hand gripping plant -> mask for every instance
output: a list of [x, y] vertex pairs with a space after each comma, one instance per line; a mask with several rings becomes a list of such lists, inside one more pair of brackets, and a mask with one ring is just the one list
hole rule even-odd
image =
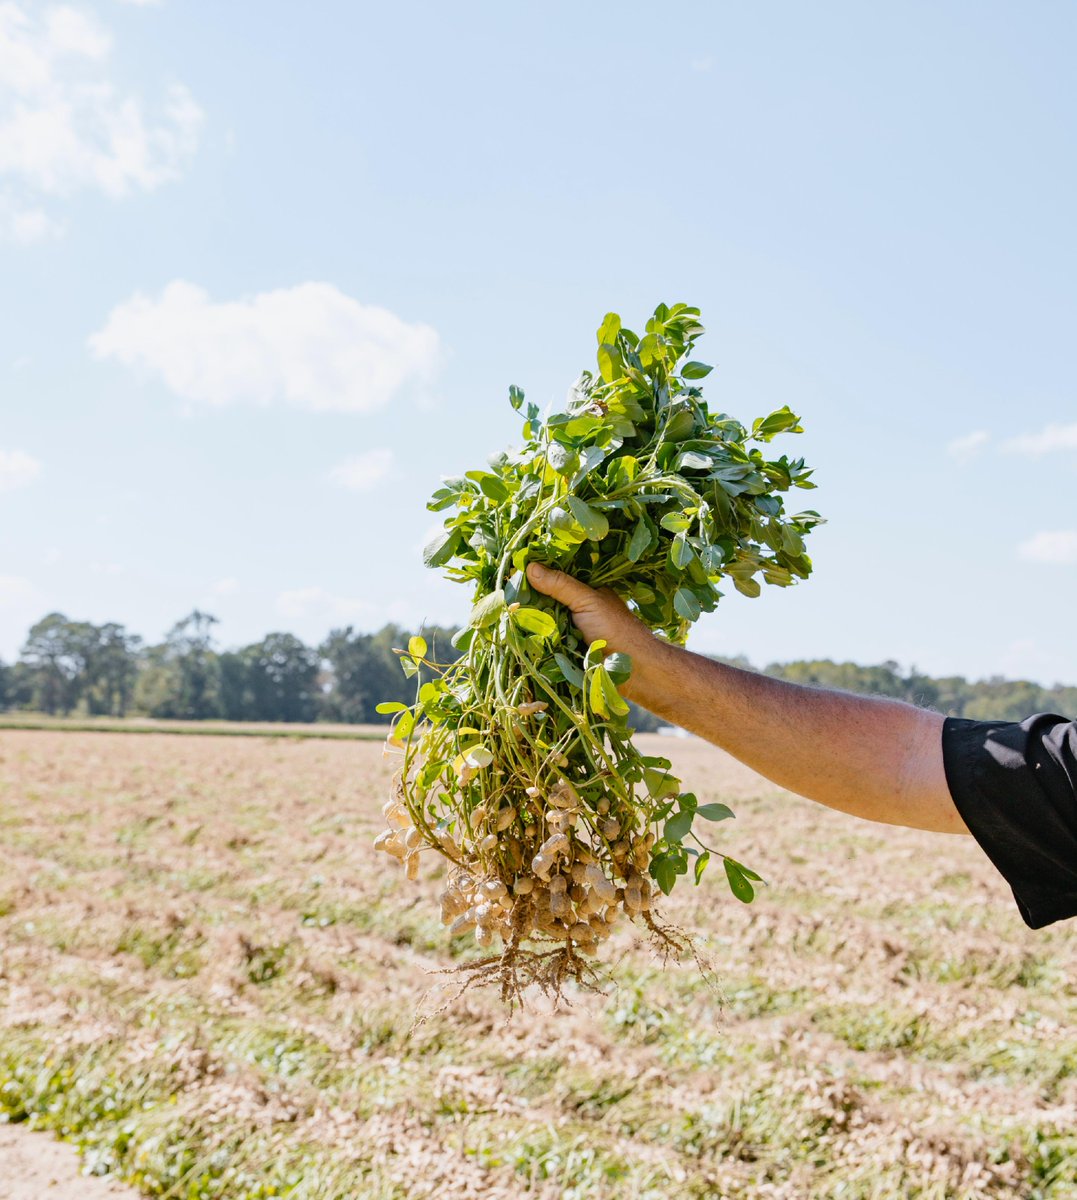
[[[469, 982], [495, 982], [511, 1004], [532, 981], [558, 995], [565, 980], [591, 981], [591, 957], [622, 915], [644, 924], [660, 947], [679, 954], [689, 942], [655, 917], [655, 885], [667, 895], [693, 859], [697, 884], [713, 855], [694, 824], [733, 816], [724, 804], [700, 804], [671, 773], [668, 759], [642, 755], [631, 740], [627, 704], [616, 689], [632, 669], [627, 656], [607, 653], [603, 642], [583, 645], [566, 609], [528, 587], [524, 568], [533, 559], [568, 572], [592, 586], [612, 588], [658, 636], [682, 644], [692, 622], [717, 606], [725, 580], [750, 598], [760, 595], [760, 581], [787, 587], [811, 573], [803, 537], [822, 520], [816, 512], [786, 513], [786, 492], [814, 486], [802, 459], [768, 458], [760, 447], [781, 433], [802, 431], [787, 407], [745, 426], [707, 407], [699, 384], [712, 368], [689, 357], [702, 330], [698, 308], [659, 306], [639, 337], [609, 313], [598, 331], [598, 377], [585, 371], [570, 391], [566, 410], [543, 419], [518, 388], [510, 388], [510, 405], [524, 416], [522, 448], [493, 455], [488, 467], [445, 480], [428, 505], [434, 511], [453, 510], [424, 553], [426, 563], [475, 588], [470, 622], [453, 640], [463, 657], [447, 667], [431, 660], [424, 639], [412, 638], [401, 664], [417, 681], [416, 703], [379, 706], [396, 715], [388, 744], [403, 756], [376, 846], [404, 862], [408, 878], [417, 878], [421, 853], [432, 850], [449, 860], [441, 917], [455, 935], [470, 931], [490, 955], [460, 967]], [[721, 854], [733, 895], [750, 902], [758, 874]]]

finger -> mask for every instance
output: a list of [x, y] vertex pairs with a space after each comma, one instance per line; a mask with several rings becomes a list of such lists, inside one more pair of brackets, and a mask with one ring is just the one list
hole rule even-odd
[[597, 594], [591, 588], [566, 574], [549, 568], [537, 563], [530, 563], [527, 568], [527, 576], [530, 583], [538, 590], [567, 606], [574, 611], [587, 607], [592, 604]]

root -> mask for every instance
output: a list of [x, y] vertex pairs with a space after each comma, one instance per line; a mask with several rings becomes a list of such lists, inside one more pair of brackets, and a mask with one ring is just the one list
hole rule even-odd
[[[521, 904], [514, 915], [512, 936], [501, 952], [429, 973], [446, 977], [445, 983], [432, 987], [449, 987], [449, 993], [434, 1010], [419, 1017], [412, 1026], [413, 1031], [429, 1019], [445, 1012], [473, 988], [496, 987], [501, 1001], [507, 1005], [506, 1020], [517, 1008], [527, 1009], [526, 990], [533, 987], [557, 1005], [571, 1006], [571, 1000], [565, 990], [570, 984], [587, 993], [601, 994], [610, 979], [610, 971], [584, 956], [572, 941], [552, 943], [531, 934], [528, 940], [546, 949], [523, 945], [521, 931], [530, 927], [528, 908]], [[680, 927], [660, 921], [648, 910], [638, 916], [647, 929], [647, 940], [664, 965], [690, 956], [708, 987], [724, 1005], [725, 1000], [715, 970], [702, 954], [692, 936]]]
[[701, 953], [695, 940], [688, 932], [677, 926], [659, 921], [649, 910], [641, 914], [648, 931], [648, 940], [655, 951], [660, 957], [664, 967], [671, 961], [678, 961], [687, 955], [691, 957], [709, 989], [716, 994], [721, 1004], [725, 1002], [716, 971], [707, 959]]

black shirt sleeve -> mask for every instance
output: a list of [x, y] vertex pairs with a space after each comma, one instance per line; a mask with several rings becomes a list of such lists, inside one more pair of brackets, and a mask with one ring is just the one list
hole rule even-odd
[[1053, 714], [1039, 714], [1019, 723], [975, 721], [948, 717], [942, 729], [945, 774], [954, 802], [971, 833], [1011, 887], [1023, 920], [1034, 929], [1077, 914], [1077, 723]]

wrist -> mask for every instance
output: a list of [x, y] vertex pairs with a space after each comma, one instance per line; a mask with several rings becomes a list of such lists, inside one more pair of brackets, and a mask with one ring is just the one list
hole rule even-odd
[[685, 652], [647, 632], [629, 651], [632, 661], [632, 670], [629, 678], [620, 689], [625, 698], [651, 711], [658, 712], [666, 707], [671, 679], [676, 671], [676, 658]]

